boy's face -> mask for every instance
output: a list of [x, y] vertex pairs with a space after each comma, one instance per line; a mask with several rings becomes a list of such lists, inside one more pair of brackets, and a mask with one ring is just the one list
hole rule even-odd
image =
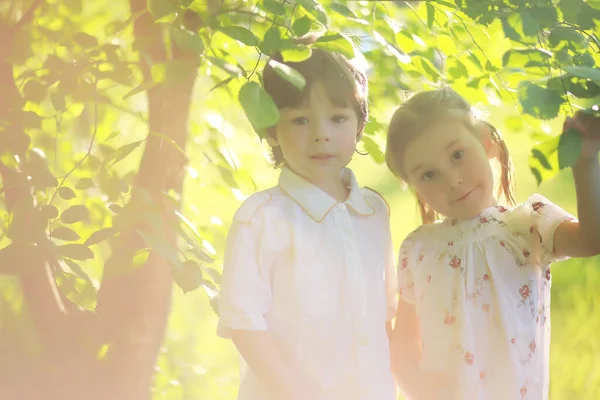
[[296, 108], [286, 108], [281, 110], [281, 118], [275, 128], [275, 137], [268, 136], [267, 141], [273, 147], [280, 147], [286, 164], [292, 171], [313, 183], [330, 181], [340, 178], [340, 172], [350, 161], [356, 148], [358, 136], [358, 119], [355, 111], [350, 107], [339, 107], [332, 103], [323, 85], [318, 83], [312, 87], [306, 102]]
[[493, 172], [490, 165], [489, 156], [483, 139], [479, 137], [479, 133], [474, 132], [462, 123], [449, 119], [435, 124], [412, 140], [406, 148], [404, 165], [409, 184], [414, 187], [421, 200], [428, 204], [439, 213], [451, 218], [469, 219], [478, 215], [486, 208], [496, 205], [496, 201], [493, 196]]

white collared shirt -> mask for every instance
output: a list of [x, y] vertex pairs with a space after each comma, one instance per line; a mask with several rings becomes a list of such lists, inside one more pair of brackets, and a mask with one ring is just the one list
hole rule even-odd
[[[320, 388], [320, 396], [310, 400], [394, 400], [394, 392], [385, 322], [394, 315], [396, 288], [394, 258], [389, 223], [389, 212], [385, 201], [373, 191], [359, 187], [351, 170], [345, 168], [342, 177], [351, 190], [348, 199], [341, 204], [320, 189], [284, 167], [280, 175], [278, 186], [252, 195], [236, 212], [228, 237], [219, 305], [218, 335], [228, 338], [232, 330], [269, 330], [285, 356], [293, 366]], [[268, 385], [249, 370], [243, 375], [238, 399], [245, 400], [281, 400], [270, 397]]]

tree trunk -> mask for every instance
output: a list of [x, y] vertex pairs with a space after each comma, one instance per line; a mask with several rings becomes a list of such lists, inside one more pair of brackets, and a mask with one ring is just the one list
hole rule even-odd
[[[16, 360], [16, 367], [3, 383], [0, 377], [0, 397], [15, 399], [82, 399], [143, 400], [150, 399], [154, 368], [164, 336], [170, 310], [173, 281], [169, 262], [154, 249], [141, 269], [132, 270], [131, 266], [118, 263], [106, 264], [95, 313], [83, 312], [59, 295], [52, 271], [54, 259], [39, 249], [27, 259], [33, 264], [20, 277], [25, 303], [42, 347], [40, 359]], [[146, 80], [151, 80], [150, 69], [154, 63], [175, 59], [190, 63], [192, 73], [173, 86], [162, 85], [148, 91], [149, 133], [161, 133], [149, 136], [132, 192], [131, 200], [122, 213], [135, 213], [141, 197], [149, 194], [162, 222], [162, 238], [175, 245], [177, 240], [175, 214], [181, 203], [165, 202], [163, 193], [171, 189], [181, 194], [185, 156], [179, 149], [184, 149], [188, 135], [187, 118], [199, 60], [198, 55], [184, 52], [174, 47], [169, 58], [166, 53], [161, 25], [154, 22], [148, 12], [136, 20], [134, 31], [137, 47], [142, 53], [140, 64]], [[32, 218], [35, 201], [29, 191], [22, 189], [28, 186], [24, 176], [17, 175], [0, 163], [0, 170], [6, 197], [17, 196], [21, 205], [11, 212]], [[113, 254], [132, 253], [147, 246], [138, 232], [150, 232], [153, 228], [142, 220], [138, 225], [127, 227], [113, 247]], [[3, 97], [15, 108], [22, 99], [14, 83], [12, 68], [7, 59], [8, 52], [0, 52], [0, 82], [4, 90]], [[147, 0], [130, 0], [132, 14], [146, 9]], [[100, 360], [95, 357], [100, 345], [108, 345], [106, 356]], [[23, 258], [5, 259], [18, 265], [23, 263]], [[30, 21], [20, 21], [13, 29], [21, 29]], [[27, 380], [20, 377], [27, 370]]]

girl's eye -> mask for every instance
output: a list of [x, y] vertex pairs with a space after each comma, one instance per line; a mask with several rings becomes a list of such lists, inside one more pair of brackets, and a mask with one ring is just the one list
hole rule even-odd
[[345, 122], [348, 118], [345, 116], [341, 115], [337, 115], [333, 117], [332, 120], [335, 123], [341, 123]]
[[428, 181], [434, 179], [436, 176], [437, 175], [435, 171], [427, 171], [422, 175], [422, 179], [426, 181]]
[[308, 122], [308, 118], [304, 117], [297, 117], [292, 120], [292, 124], [297, 125], [306, 125]]
[[462, 150], [457, 150], [452, 154], [452, 158], [455, 160], [459, 160], [463, 158], [464, 156], [464, 151]]

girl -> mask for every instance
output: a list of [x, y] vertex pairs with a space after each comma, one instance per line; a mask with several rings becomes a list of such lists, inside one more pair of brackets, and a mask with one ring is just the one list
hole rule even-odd
[[[393, 317], [395, 309], [394, 289], [396, 280], [387, 204], [377, 193], [359, 186], [351, 170], [346, 168], [353, 155], [367, 119], [367, 82], [365, 74], [355, 63], [338, 54], [313, 49], [311, 57], [303, 62], [287, 64], [304, 76], [307, 86], [301, 92], [279, 76], [268, 64], [263, 74], [264, 87], [281, 110], [280, 122], [266, 133], [275, 163], [283, 166], [277, 186], [250, 196], [235, 214], [228, 237], [219, 305], [220, 316], [218, 332], [222, 337], [231, 338], [249, 367], [242, 379], [238, 399], [265, 400], [394, 400], [395, 390], [390, 367], [386, 320]], [[273, 59], [284, 62], [278, 53]]]
[[[565, 123], [565, 128], [573, 124], [584, 133], [583, 151], [573, 168], [580, 222], [539, 194], [534, 194], [525, 203], [514, 206], [510, 182], [510, 157], [499, 133], [492, 125], [473, 119], [470, 105], [450, 88], [416, 94], [395, 112], [389, 126], [386, 159], [391, 171], [415, 190], [424, 224], [406, 238], [401, 247], [398, 268], [400, 293], [395, 330], [392, 336], [392, 360], [395, 377], [410, 399], [508, 400], [517, 399], [547, 399], [549, 378], [550, 308], [550, 262], [569, 257], [589, 257], [600, 253], [600, 169], [598, 164], [599, 136], [594, 139], [590, 133], [600, 127], [599, 121], [581, 113]], [[497, 195], [504, 197], [508, 204], [501, 205], [494, 195], [494, 177], [492, 166], [493, 161], [500, 161], [500, 176]]]

